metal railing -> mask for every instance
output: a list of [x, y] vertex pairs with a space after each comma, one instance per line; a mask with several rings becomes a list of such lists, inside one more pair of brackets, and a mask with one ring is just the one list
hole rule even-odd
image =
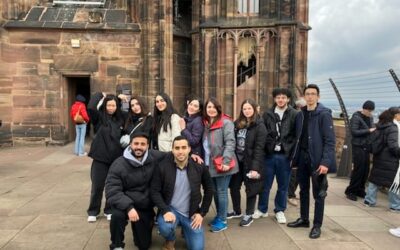
[[242, 67], [241, 69], [240, 67], [240, 72], [238, 73], [237, 80], [237, 86], [239, 86], [246, 81], [246, 75], [249, 78], [256, 74], [256, 66], [257, 66], [254, 62], [253, 66], [243, 71]]

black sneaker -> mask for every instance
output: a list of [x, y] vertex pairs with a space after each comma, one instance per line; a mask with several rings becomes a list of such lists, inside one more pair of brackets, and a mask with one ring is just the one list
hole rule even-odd
[[250, 225], [253, 221], [253, 219], [251, 215], [245, 215], [240, 222], [239, 225], [245, 227], [250, 226]]
[[226, 218], [229, 219], [237, 218], [241, 218], [243, 215], [241, 213], [239, 214], [234, 211], [228, 213]]
[[346, 194], [346, 198], [353, 201], [357, 201], [357, 196], [355, 194], [349, 193], [350, 194]]
[[369, 202], [365, 200], [364, 201], [364, 205], [367, 207], [373, 207], [374, 205]]

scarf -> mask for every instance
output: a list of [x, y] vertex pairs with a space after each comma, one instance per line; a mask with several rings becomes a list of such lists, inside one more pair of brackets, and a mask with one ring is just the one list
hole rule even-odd
[[[393, 182], [393, 183], [390, 188], [389, 191], [394, 193], [398, 195], [400, 194], [400, 158], [399, 160], [399, 166]], [[398, 145], [400, 148], [400, 122], [394, 119], [393, 123], [397, 126], [398, 130]]]

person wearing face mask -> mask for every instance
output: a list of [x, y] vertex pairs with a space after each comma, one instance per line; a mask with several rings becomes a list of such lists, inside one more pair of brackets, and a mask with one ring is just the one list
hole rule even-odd
[[147, 106], [145, 102], [141, 97], [137, 96], [133, 96], [129, 102], [129, 109], [126, 120], [124, 126], [123, 133], [129, 135], [138, 132], [143, 132], [147, 134], [151, 138], [152, 129], [153, 123], [153, 118], [148, 110]]
[[184, 117], [180, 119], [179, 123], [181, 130], [181, 135], [188, 139], [191, 149], [191, 153], [195, 154], [202, 157], [202, 148], [201, 141], [204, 129], [204, 124], [202, 123], [202, 119], [203, 105], [202, 100], [196, 97], [191, 97], [188, 101], [187, 108]]
[[172, 149], [172, 143], [173, 139], [181, 134], [181, 128], [179, 122], [180, 118], [178, 114], [177, 114], [170, 98], [166, 93], [161, 93], [156, 95], [153, 115], [154, 115], [154, 121], [152, 133], [153, 136], [152, 141], [153, 149], [159, 150], [163, 152], [170, 152]]
[[256, 102], [251, 99], [247, 99], [242, 102], [239, 118], [235, 122], [236, 148], [236, 154], [239, 164], [239, 172], [233, 175], [230, 182], [230, 192], [234, 211], [228, 213], [227, 218], [229, 218], [235, 215], [241, 214], [240, 200], [241, 200], [240, 190], [243, 182], [244, 182], [246, 189], [246, 212], [239, 224], [241, 226], [249, 226], [253, 221], [252, 216], [254, 212], [257, 196], [257, 195], [261, 193], [265, 176], [263, 173], [264, 149], [267, 133], [265, 126], [261, 119], [258, 115]]
[[[96, 222], [98, 216], [100, 212], [103, 193], [108, 170], [115, 159], [122, 155], [122, 149], [120, 145], [120, 139], [124, 123], [124, 118], [120, 108], [120, 100], [114, 95], [107, 95], [104, 93], [95, 93], [90, 100], [88, 106], [88, 112], [91, 120], [94, 127], [95, 135], [90, 148], [89, 155], [93, 160], [90, 174], [92, 183], [91, 188], [90, 204], [87, 210], [88, 217], [87, 222]], [[104, 210], [104, 215], [109, 221], [111, 218], [111, 211], [107, 201]], [[126, 99], [126, 95], [122, 95], [117, 96], [121, 99]]]

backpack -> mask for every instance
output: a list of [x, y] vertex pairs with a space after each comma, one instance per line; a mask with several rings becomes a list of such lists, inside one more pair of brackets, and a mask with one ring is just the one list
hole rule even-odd
[[376, 130], [371, 133], [370, 136], [371, 153], [375, 155], [380, 153], [383, 150], [385, 142], [384, 139], [384, 134], [383, 130], [376, 129]]

